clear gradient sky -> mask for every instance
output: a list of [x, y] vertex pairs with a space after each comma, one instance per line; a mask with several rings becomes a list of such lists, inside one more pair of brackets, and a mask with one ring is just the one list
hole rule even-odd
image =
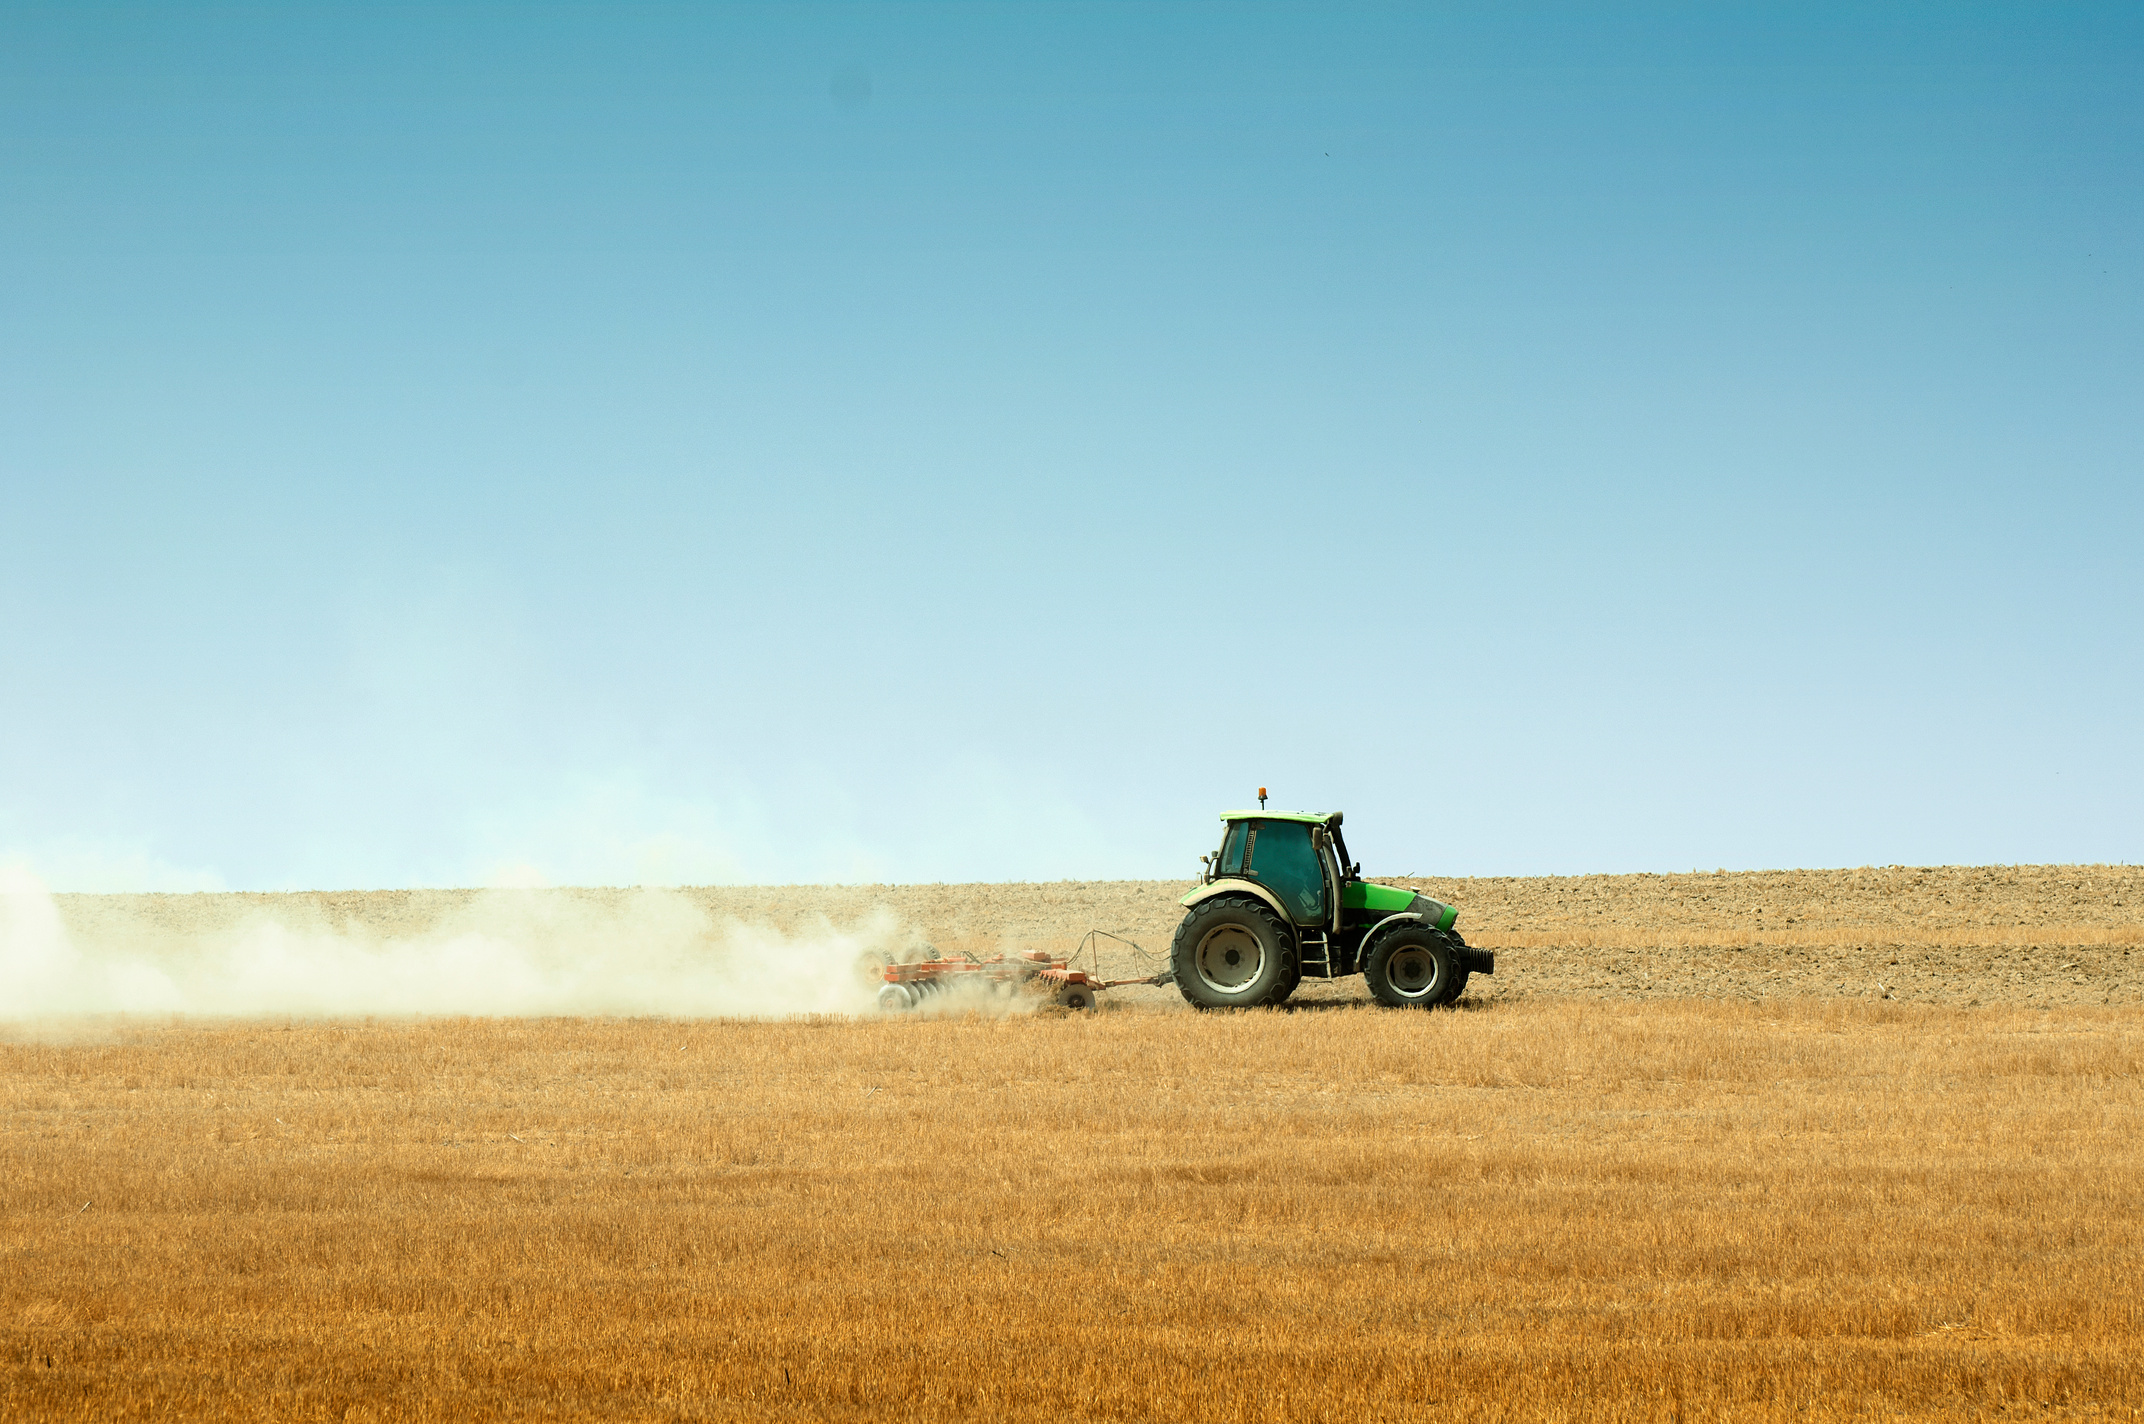
[[0, 850], [60, 890], [1183, 876], [1260, 783], [1286, 808], [1343, 809], [1365, 871], [1470, 874], [2144, 858], [2144, 7], [2062, 6], [348, 5], [39, 5], [0, 3]]

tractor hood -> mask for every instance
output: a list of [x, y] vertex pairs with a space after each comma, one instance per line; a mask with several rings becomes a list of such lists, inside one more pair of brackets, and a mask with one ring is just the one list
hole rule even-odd
[[1351, 881], [1342, 887], [1342, 903], [1344, 908], [1391, 914], [1415, 913], [1421, 915], [1424, 922], [1440, 930], [1449, 930], [1456, 921], [1458, 913], [1456, 908], [1409, 890], [1362, 881]]

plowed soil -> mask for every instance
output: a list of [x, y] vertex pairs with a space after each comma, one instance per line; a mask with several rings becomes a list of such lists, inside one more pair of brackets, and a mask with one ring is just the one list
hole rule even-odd
[[[1483, 1000], [1544, 996], [1755, 999], [1816, 996], [1969, 1005], [2100, 1005], [2144, 1002], [2144, 866], [1915, 867], [1911, 868], [1498, 878], [1377, 877], [1458, 905], [1467, 942], [1497, 950], [1497, 974], [1473, 979], [1469, 996]], [[843, 925], [888, 908], [911, 929], [917, 949], [985, 954], [1012, 949], [1072, 950], [1093, 929], [1143, 946], [1150, 960], [1112, 941], [1100, 942], [1102, 969], [1125, 978], [1164, 964], [1187, 880], [1047, 883], [700, 888], [681, 891], [711, 914], [802, 935], [822, 921]], [[485, 890], [396, 891], [58, 897], [66, 924], [78, 937], [183, 941], [211, 937], [259, 917], [385, 937], [419, 935], [470, 906]], [[1359, 978], [1304, 986], [1297, 999], [1305, 1004], [1366, 997]], [[1174, 990], [1119, 990], [1118, 1004], [1159, 1010], [1182, 1007]], [[569, 897], [595, 909], [632, 893], [619, 889], [507, 892]]]

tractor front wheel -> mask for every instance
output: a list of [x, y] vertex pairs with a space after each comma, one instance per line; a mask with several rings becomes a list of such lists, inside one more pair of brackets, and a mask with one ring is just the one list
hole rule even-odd
[[1171, 953], [1172, 976], [1184, 998], [1198, 1008], [1252, 1007], [1278, 1003], [1288, 995], [1300, 979], [1293, 931], [1261, 903], [1244, 898], [1224, 897], [1194, 905], [1176, 930]]
[[1424, 926], [1411, 926], [1383, 935], [1372, 949], [1363, 974], [1373, 996], [1386, 1006], [1426, 1008], [1448, 1003], [1457, 997], [1465, 979], [1452, 943], [1456, 936]]

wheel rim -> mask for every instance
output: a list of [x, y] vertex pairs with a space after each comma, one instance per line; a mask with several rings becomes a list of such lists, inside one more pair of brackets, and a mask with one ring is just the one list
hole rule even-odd
[[1227, 994], [1240, 993], [1258, 981], [1265, 967], [1266, 950], [1259, 938], [1240, 925], [1220, 925], [1211, 930], [1201, 939], [1194, 957], [1195, 970], [1203, 984], [1217, 992]]
[[1387, 961], [1386, 977], [1395, 994], [1408, 999], [1422, 999], [1431, 996], [1439, 985], [1437, 958], [1426, 948], [1409, 946], [1396, 950]]

